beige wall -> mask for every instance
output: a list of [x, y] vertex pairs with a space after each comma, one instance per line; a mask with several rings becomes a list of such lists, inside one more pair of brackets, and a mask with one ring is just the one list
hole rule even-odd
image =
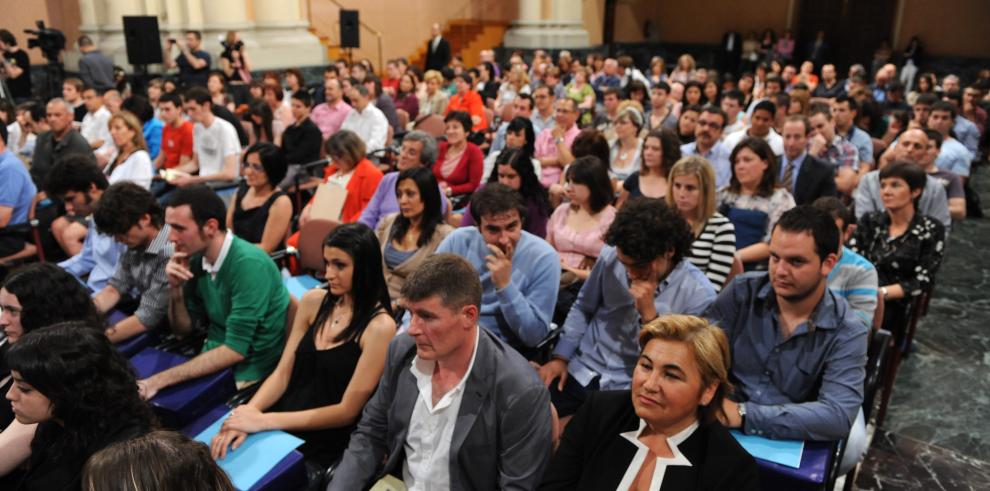
[[[793, 0], [762, 0], [758, 2], [741, 2], [737, 0], [634, 0], [617, 2], [615, 34], [617, 42], [643, 42], [643, 23], [650, 18], [659, 32], [661, 42], [680, 43], [718, 43], [727, 30], [732, 29], [744, 35], [752, 30], [760, 32], [769, 27], [779, 32], [786, 28], [789, 3]], [[603, 4], [605, 0], [597, 0]]]
[[986, 0], [904, 0], [903, 17], [897, 39], [898, 49], [903, 48], [914, 34], [919, 36], [926, 54], [986, 58], [990, 58], [990, 37], [986, 34], [990, 25], [990, 3]]
[[33, 64], [42, 64], [46, 62], [38, 49], [28, 49], [27, 41], [30, 36], [24, 33], [24, 29], [36, 29], [35, 20], [44, 20], [48, 27], [53, 27], [63, 30], [67, 39], [67, 48], [71, 49], [79, 35], [80, 15], [78, 2], [65, 0], [0, 0], [0, 27], [7, 29], [13, 33], [18, 41], [18, 46], [27, 51]]

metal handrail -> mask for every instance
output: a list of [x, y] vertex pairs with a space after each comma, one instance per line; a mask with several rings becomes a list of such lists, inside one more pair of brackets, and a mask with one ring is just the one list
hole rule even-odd
[[[383, 36], [382, 32], [372, 27], [362, 20], [359, 19], [359, 25], [375, 36], [377, 40], [378, 56], [378, 62], [377, 66], [380, 70], [384, 70], [383, 55], [383, 49], [382, 42]], [[312, 6], [313, 0], [308, 0], [308, 10], [307, 15], [310, 26], [313, 26], [312, 11]], [[349, 8], [340, 3], [336, 0], [327, 0], [342, 10]]]

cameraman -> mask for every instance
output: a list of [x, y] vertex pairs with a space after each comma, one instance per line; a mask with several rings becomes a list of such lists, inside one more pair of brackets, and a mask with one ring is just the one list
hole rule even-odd
[[[180, 84], [185, 88], [192, 86], [199, 86], [206, 87], [211, 60], [209, 53], [200, 49], [202, 44], [201, 33], [197, 31], [185, 31], [185, 45], [172, 38], [167, 39], [164, 52], [165, 68], [167, 70], [178, 66]], [[178, 46], [181, 52], [177, 58], [171, 59], [171, 49], [174, 45]]]
[[99, 50], [88, 35], [81, 35], [77, 42], [82, 56], [79, 62], [80, 75], [86, 86], [95, 88], [101, 93], [114, 87], [114, 68], [113, 61]]
[[30, 73], [30, 62], [27, 52], [17, 46], [17, 40], [9, 30], [0, 29], [0, 47], [2, 66], [0, 73], [0, 78], [6, 81], [7, 86], [15, 103], [22, 103], [33, 97]]
[[236, 31], [232, 30], [226, 32], [226, 37], [221, 43], [224, 49], [219, 58], [219, 65], [227, 79], [228, 89], [234, 97], [235, 106], [249, 102], [250, 95], [248, 89], [248, 85], [252, 79], [250, 72], [251, 68], [244, 44]]

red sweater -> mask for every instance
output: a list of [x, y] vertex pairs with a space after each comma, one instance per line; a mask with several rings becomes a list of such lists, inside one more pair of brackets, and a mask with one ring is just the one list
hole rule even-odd
[[440, 143], [438, 158], [433, 167], [433, 173], [439, 182], [445, 182], [454, 196], [473, 193], [481, 183], [484, 163], [484, 157], [480, 148], [475, 144], [468, 142], [459, 162], [453, 172], [446, 179], [440, 174], [450, 145], [445, 141]]

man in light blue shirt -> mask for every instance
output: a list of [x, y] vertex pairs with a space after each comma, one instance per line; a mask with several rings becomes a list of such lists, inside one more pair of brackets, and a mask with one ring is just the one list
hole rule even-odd
[[858, 152], [861, 165], [874, 163], [872, 139], [869, 134], [856, 126], [855, 122], [858, 111], [858, 104], [854, 98], [844, 94], [836, 98], [832, 105], [832, 113], [835, 124], [836, 132], [855, 146]]
[[616, 216], [605, 237], [608, 246], [603, 249], [564, 322], [562, 335], [553, 353], [553, 359], [540, 368], [540, 376], [550, 389], [552, 401], [561, 417], [573, 414], [584, 400], [588, 391], [630, 388], [632, 373], [639, 355], [638, 336], [640, 326], [663, 314], [701, 315], [716, 298], [715, 289], [707, 277], [684, 257], [693, 241], [690, 228], [678, 212], [658, 200], [635, 198], [626, 203]]
[[721, 108], [710, 106], [705, 108], [699, 116], [695, 131], [695, 141], [681, 146], [681, 152], [683, 156], [699, 156], [707, 159], [715, 171], [716, 177], [716, 189], [720, 189], [728, 185], [731, 179], [732, 171], [729, 159], [732, 149], [727, 147], [720, 142], [727, 115]]
[[[838, 251], [838, 260], [827, 278], [828, 287], [836, 294], [846, 299], [854, 313], [869, 325], [872, 325], [877, 306], [879, 281], [875, 266], [861, 255], [842, 245]], [[850, 227], [852, 220], [851, 213], [837, 197], [822, 197], [815, 201], [812, 206], [829, 214], [833, 219], [839, 231], [840, 243], [845, 243], [851, 236], [853, 231]]]
[[546, 128], [552, 128], [555, 124], [555, 116], [554, 103], [555, 99], [549, 87], [542, 85], [534, 89], [532, 95], [534, 109], [529, 119], [533, 125], [534, 133], [538, 134]]
[[952, 172], [964, 178], [969, 178], [973, 154], [966, 149], [964, 145], [950, 135], [950, 131], [953, 127], [956, 115], [956, 109], [951, 103], [944, 101], [937, 101], [932, 105], [928, 120], [928, 127], [937, 131], [942, 134], [944, 138], [935, 164], [940, 169]]
[[[56, 163], [46, 176], [46, 188], [50, 197], [64, 201], [67, 214], [74, 217], [86, 217], [90, 215], [108, 186], [106, 177], [91, 159], [77, 155], [68, 155]], [[93, 221], [89, 220], [82, 250], [72, 257], [59, 263], [61, 267], [81, 280], [86, 277], [86, 284], [94, 294], [105, 288], [116, 271], [120, 256], [126, 249], [126, 245], [116, 242], [111, 236], [99, 233]]]
[[23, 162], [14, 155], [7, 147], [8, 132], [6, 126], [0, 123], [0, 258], [16, 254], [24, 249], [30, 208], [37, 191], [28, 171]]
[[865, 426], [861, 412], [868, 344], [868, 325], [854, 314], [845, 300], [827, 287], [827, 277], [837, 261], [839, 234], [831, 215], [808, 204], [790, 209], [777, 222], [770, 241], [769, 272], [754, 272], [738, 276], [724, 289], [706, 314], [707, 318], [726, 332], [732, 356], [732, 379], [736, 389], [733, 400], [726, 399], [723, 405], [726, 426], [768, 438], [829, 441], [847, 439], [846, 453], [839, 471], [844, 472], [858, 461], [866, 447]]
[[437, 253], [453, 253], [465, 258], [479, 273], [483, 291], [479, 324], [510, 344], [525, 356], [549, 334], [551, 317], [556, 303], [561, 271], [559, 255], [546, 241], [523, 230], [526, 206], [519, 193], [502, 184], [490, 183], [472, 195], [470, 211], [478, 226], [459, 228], [447, 236], [437, 249]]

